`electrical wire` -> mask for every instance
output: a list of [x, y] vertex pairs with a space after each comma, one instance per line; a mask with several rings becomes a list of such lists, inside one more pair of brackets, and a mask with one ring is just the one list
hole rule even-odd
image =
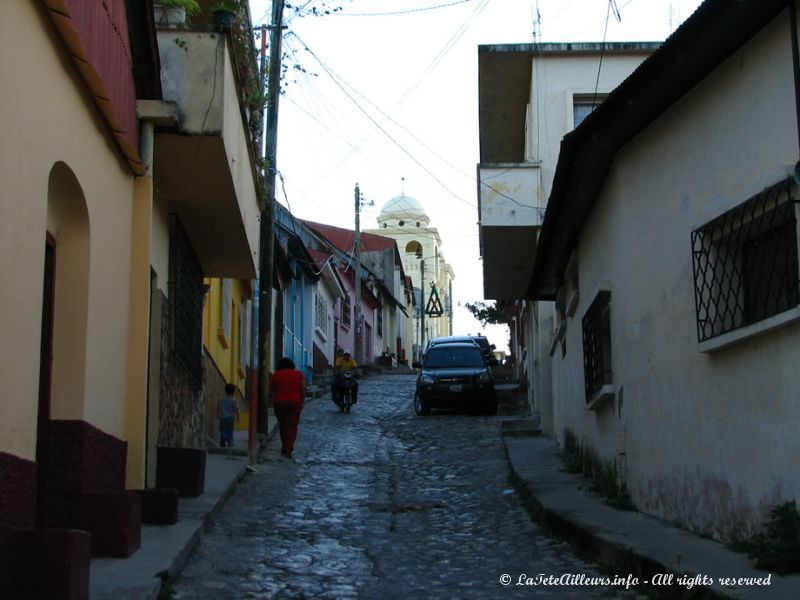
[[446, 8], [474, 1], [475, 0], [457, 0], [449, 3], [400, 11], [385, 12], [379, 13], [350, 13], [342, 12], [330, 13], [333, 15], [351, 17], [368, 17], [391, 16], [410, 14], [412, 14]]
[[381, 124], [360, 105], [347, 90], [341, 82], [339, 77], [316, 55], [300, 37], [295, 34], [298, 40], [302, 43], [333, 81], [348, 98], [384, 135], [416, 164], [421, 168], [446, 191], [457, 200], [475, 209], [475, 205], [463, 199], [454, 192], [448, 187], [427, 167], [422, 163], [383, 128]]

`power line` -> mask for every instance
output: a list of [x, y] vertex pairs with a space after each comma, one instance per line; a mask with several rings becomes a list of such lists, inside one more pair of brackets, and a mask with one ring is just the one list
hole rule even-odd
[[445, 190], [456, 199], [472, 208], [476, 208], [475, 205], [463, 199], [449, 188], [432, 172], [385, 130], [380, 123], [362, 107], [348, 91], [341, 82], [339, 77], [317, 56], [299, 36], [295, 33], [295, 37], [302, 43], [333, 81], [355, 106], [394, 144], [416, 164], [421, 168]]
[[457, 0], [450, 3], [399, 11], [376, 13], [350, 13], [342, 12], [330, 13], [337, 16], [356, 17], [367, 17], [392, 16], [410, 14], [435, 10], [454, 6], [474, 1], [475, 0]]

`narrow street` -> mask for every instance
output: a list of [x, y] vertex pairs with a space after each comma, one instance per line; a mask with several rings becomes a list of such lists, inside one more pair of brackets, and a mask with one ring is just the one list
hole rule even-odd
[[[412, 376], [383, 376], [362, 380], [359, 401], [350, 415], [340, 414], [326, 396], [309, 403], [304, 411], [294, 462], [278, 458], [276, 444], [271, 442], [266, 464], [238, 485], [174, 586], [174, 598], [480, 598], [509, 597], [638, 598], [636, 592], [604, 587], [536, 587], [515, 585], [519, 575], [601, 574], [597, 567], [578, 558], [565, 543], [552, 538], [534, 524], [507, 481], [509, 472], [496, 418], [461, 414], [440, 414], [425, 418], [415, 417], [411, 404], [414, 381]], [[515, 578], [508, 587], [499, 583], [503, 573]]]

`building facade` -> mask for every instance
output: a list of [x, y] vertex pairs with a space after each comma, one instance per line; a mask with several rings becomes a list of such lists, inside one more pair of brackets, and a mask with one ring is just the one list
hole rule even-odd
[[415, 311], [412, 324], [414, 333], [413, 358], [418, 361], [421, 350], [427, 341], [434, 337], [452, 335], [453, 308], [452, 303], [452, 285], [455, 275], [451, 265], [445, 260], [441, 238], [437, 229], [430, 226], [430, 219], [417, 199], [402, 194], [390, 200], [383, 206], [377, 220], [379, 229], [365, 230], [369, 233], [390, 238], [396, 241], [404, 272], [411, 278], [415, 296]]
[[748, 539], [758, 532], [774, 507], [795, 499], [800, 491], [797, 425], [800, 408], [791, 375], [798, 360], [800, 309], [798, 250], [798, 104], [797, 7], [794, 1], [730, 2], [709, 0], [562, 142], [526, 297], [554, 303], [557, 313], [550, 370], [553, 435], [579, 456], [586, 472], [607, 477], [642, 511], [724, 542]]
[[[254, 135], [242, 109], [246, 104], [240, 68], [229, 37], [210, 31], [210, 1], [201, 1], [204, 12], [195, 22], [198, 31], [181, 30], [182, 47], [176, 44], [176, 30], [156, 29], [151, 1], [39, 0], [10, 3], [2, 30], [4, 84], [0, 96], [4, 137], [0, 145], [0, 173], [6, 182], [0, 207], [1, 273], [12, 285], [3, 286], [0, 319], [7, 333], [0, 345], [0, 375], [8, 384], [0, 404], [0, 496], [4, 507], [0, 530], [0, 596], [7, 592], [18, 531], [29, 531], [39, 540], [51, 530], [88, 531], [92, 554], [128, 555], [138, 548], [137, 495], [129, 490], [155, 486], [157, 446], [202, 446], [202, 322], [205, 297], [204, 276], [254, 278], [257, 250]], [[116, 546], [105, 546], [101, 522], [112, 514], [126, 520], [128, 535]], [[249, 27], [246, 10], [239, 21]]]
[[[540, 414], [544, 430], [554, 436], [550, 387], [551, 356], [557, 351], [554, 340], [562, 334], [555, 303], [528, 299], [526, 289], [537, 253], [538, 238], [551, 190], [562, 138], [579, 124], [648, 56], [660, 46], [656, 42], [590, 43], [491, 45], [479, 46], [479, 119], [480, 153], [478, 197], [480, 245], [483, 267], [485, 297], [497, 300], [510, 328], [510, 360], [521, 389], [527, 390], [531, 410]], [[597, 70], [602, 55], [602, 69]]]

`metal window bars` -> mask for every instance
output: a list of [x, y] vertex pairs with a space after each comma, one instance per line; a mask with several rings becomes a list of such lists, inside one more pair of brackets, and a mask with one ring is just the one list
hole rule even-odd
[[691, 235], [697, 323], [698, 342], [702, 342], [762, 320], [794, 307], [800, 303], [800, 285], [798, 279], [798, 259], [796, 201], [791, 198], [791, 180], [784, 180], [760, 193], [705, 225], [693, 231]]
[[606, 290], [600, 290], [582, 320], [583, 349], [584, 353], [584, 371], [586, 402], [591, 402], [604, 385], [612, 383], [611, 354], [610, 303], [610, 292]]
[[202, 270], [190, 241], [177, 216], [172, 214], [170, 222], [169, 273], [170, 308], [172, 352], [178, 364], [183, 368], [195, 391], [200, 390], [202, 383], [202, 334], [203, 308], [205, 292]]

